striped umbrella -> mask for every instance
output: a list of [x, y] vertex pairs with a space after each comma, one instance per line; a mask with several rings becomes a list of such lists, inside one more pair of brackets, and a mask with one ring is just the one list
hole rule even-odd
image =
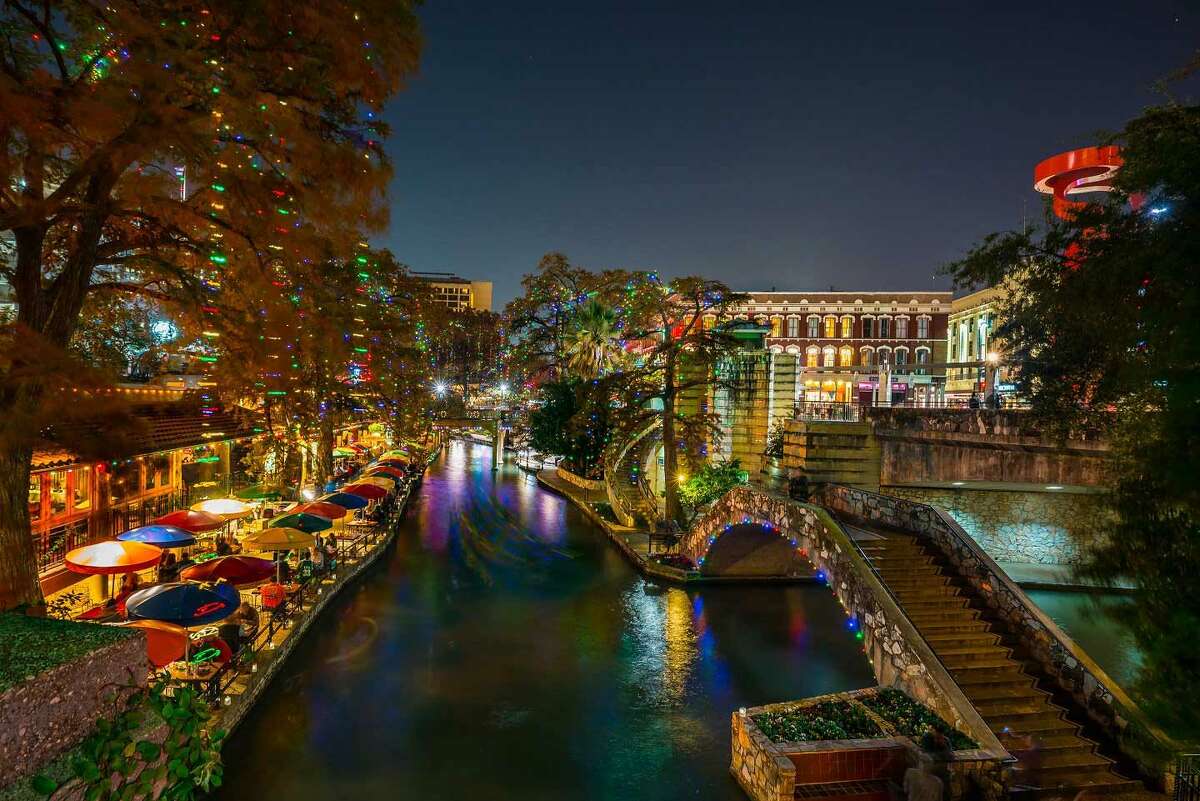
[[335, 504], [346, 509], [358, 509], [368, 506], [368, 501], [363, 497], [343, 492], [334, 492], [317, 499], [317, 502]]
[[387, 497], [388, 491], [378, 485], [359, 482], [342, 487], [342, 492], [361, 496], [368, 499], [375, 500]]
[[307, 533], [313, 533], [331, 528], [333, 524], [329, 519], [305, 512], [288, 513], [272, 520], [269, 528], [281, 527], [298, 529]]
[[197, 511], [189, 509], [183, 509], [168, 514], [158, 518], [153, 522], [158, 524], [171, 525], [196, 533], [215, 530], [224, 527], [225, 521], [220, 516], [201, 511]]
[[279, 527], [272, 527], [254, 533], [241, 540], [245, 548], [255, 551], [279, 551], [304, 549], [315, 545], [315, 539], [312, 534], [301, 531], [295, 528]]

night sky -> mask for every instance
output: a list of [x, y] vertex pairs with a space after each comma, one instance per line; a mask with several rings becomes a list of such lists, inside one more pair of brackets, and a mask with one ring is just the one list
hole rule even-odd
[[[1038, 159], [1086, 143], [1161, 99], [1152, 84], [1189, 60], [1200, 45], [1200, 0], [960, 2], [630, 2], [429, 0], [421, 11], [426, 44], [421, 73], [389, 107], [395, 168], [390, 231], [374, 238], [415, 269], [446, 271], [495, 282], [497, 310], [519, 290], [519, 280], [548, 251], [561, 250], [582, 267], [656, 268], [667, 275], [699, 274], [724, 280], [737, 289], [948, 289], [934, 271], [989, 231], [1021, 226], [1023, 203], [1031, 216], [1042, 214], [1030, 175]], [[1196, 81], [1174, 91], [1196, 97]]]

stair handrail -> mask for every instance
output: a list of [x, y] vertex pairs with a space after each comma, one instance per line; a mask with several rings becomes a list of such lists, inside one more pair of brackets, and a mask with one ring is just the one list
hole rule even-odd
[[[854, 494], [879, 498], [899, 509], [903, 507], [915, 507], [904, 512], [904, 521], [897, 513], [896, 522], [886, 524], [937, 542], [932, 532], [938, 529], [959, 547], [966, 550], [975, 564], [954, 565], [966, 578], [985, 582], [992, 578], [999, 586], [991, 592], [997, 596], [1001, 587], [1086, 671], [1098, 688], [1113, 698], [1114, 720], [1119, 713], [1137, 725], [1150, 737], [1150, 745], [1163, 753], [1155, 755], [1161, 760], [1164, 754], [1176, 755], [1185, 748], [1160, 729], [1111, 677], [1047, 615], [1043, 612], [974, 539], [945, 511], [932, 505], [843, 485], [827, 485], [821, 505], [836, 508], [827, 500], [838, 499], [845, 508], [838, 510], [853, 517], [863, 517], [852, 510], [847, 499]], [[913, 521], [922, 510], [941, 525], [926, 531]], [[1143, 757], [1152, 755], [1127, 752], [1149, 774], [1153, 775], [1156, 770], [1165, 773], [1164, 765], [1143, 765]], [[947, 548], [938, 544], [948, 558], [954, 561]], [[1085, 701], [1080, 704], [1090, 713], [1092, 705]], [[1077, 694], [1060, 681], [1060, 685], [1072, 695]], [[988, 601], [988, 593], [981, 591], [984, 600]], [[1052, 671], [1047, 671], [1058, 681], [1058, 675]]]
[[[638, 510], [632, 505], [626, 502], [624, 498], [615, 488], [615, 481], [619, 480], [618, 469], [630, 449], [659, 426], [659, 421], [655, 419], [645, 424], [641, 429], [635, 429], [634, 435], [628, 438], [618, 447], [605, 455], [604, 464], [604, 479], [610, 504], [619, 516], [623, 515], [628, 520], [635, 520]], [[653, 497], [639, 470], [638, 492], [645, 497]]]

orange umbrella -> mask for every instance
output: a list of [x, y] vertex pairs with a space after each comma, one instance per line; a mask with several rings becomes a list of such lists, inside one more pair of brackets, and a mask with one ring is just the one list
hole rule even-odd
[[66, 566], [73, 572], [89, 575], [111, 575], [135, 572], [157, 565], [164, 551], [156, 546], [138, 542], [130, 542], [111, 540], [92, 544], [70, 551], [65, 558]]
[[325, 502], [315, 501], [296, 506], [289, 510], [289, 513], [307, 513], [332, 520], [341, 518], [347, 514], [348, 510], [336, 504]]
[[136, 628], [145, 632], [147, 640], [147, 654], [150, 662], [156, 668], [165, 666], [177, 660], [186, 653], [189, 642], [188, 632], [181, 626], [161, 621], [148, 619], [140, 619], [118, 625], [121, 627]]
[[188, 509], [181, 509], [158, 518], [154, 522], [160, 524], [173, 525], [194, 533], [214, 530], [222, 528], [225, 522], [222, 517], [207, 512]]

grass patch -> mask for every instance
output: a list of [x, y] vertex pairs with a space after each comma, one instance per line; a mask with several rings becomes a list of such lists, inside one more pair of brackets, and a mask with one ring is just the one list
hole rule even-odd
[[136, 636], [136, 632], [97, 624], [73, 622], [48, 618], [29, 617], [21, 614], [0, 614], [0, 693], [44, 672], [132, 636]]
[[752, 718], [754, 722], [773, 742], [798, 742], [820, 740], [867, 739], [883, 737], [884, 733], [860, 706], [846, 701], [828, 701], [813, 706], [780, 712], [763, 713]]
[[912, 699], [904, 693], [894, 688], [882, 688], [877, 693], [861, 698], [863, 703], [892, 726], [898, 733], [909, 737], [919, 742], [933, 730], [939, 731], [946, 736], [954, 750], [976, 749], [979, 745], [968, 736], [958, 731], [922, 704]]

